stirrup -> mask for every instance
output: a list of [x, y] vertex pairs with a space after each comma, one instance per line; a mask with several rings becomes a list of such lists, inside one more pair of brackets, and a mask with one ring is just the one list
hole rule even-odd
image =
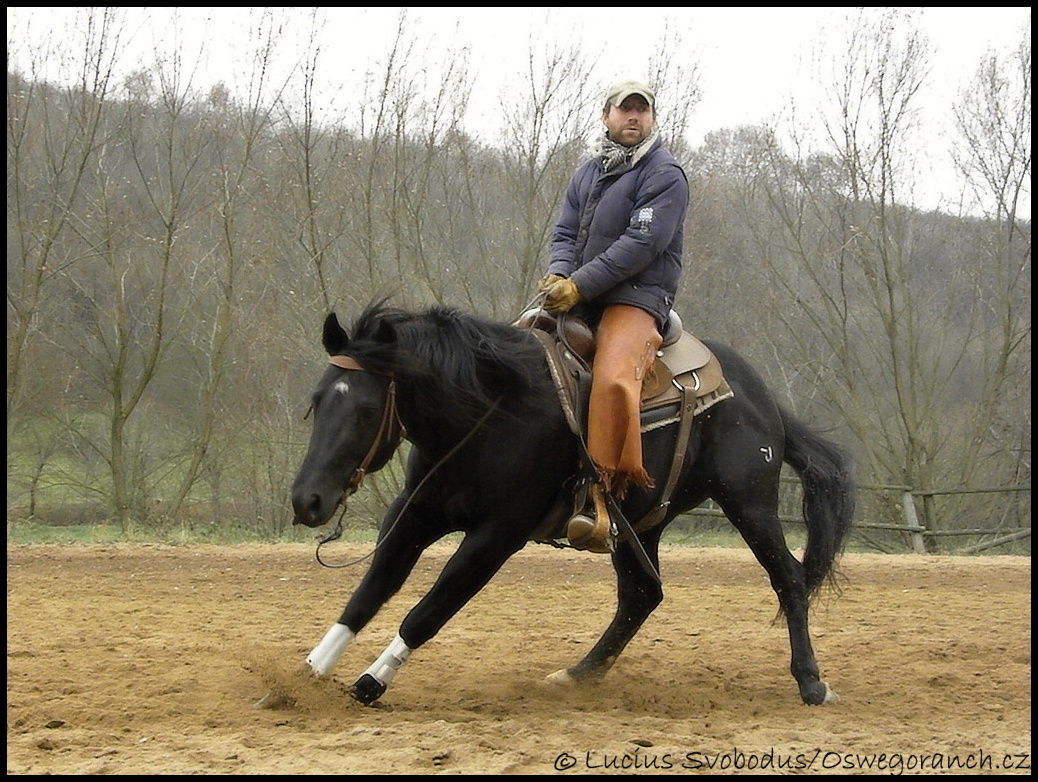
[[574, 515], [567, 524], [567, 537], [571, 545], [576, 549], [590, 551], [594, 553], [612, 553], [615, 549], [615, 529], [607, 508], [603, 488], [597, 483], [590, 488], [592, 511], [591, 515], [583, 511]]

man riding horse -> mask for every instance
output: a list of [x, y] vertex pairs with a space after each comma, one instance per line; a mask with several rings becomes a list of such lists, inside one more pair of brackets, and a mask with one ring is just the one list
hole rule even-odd
[[604, 492], [622, 500], [631, 483], [643, 490], [653, 489], [653, 481], [643, 466], [639, 411], [642, 380], [658, 349], [674, 301], [682, 268], [683, 226], [689, 198], [688, 181], [679, 163], [662, 144], [656, 124], [655, 91], [640, 81], [621, 81], [608, 89], [601, 118], [606, 132], [592, 145], [592, 157], [579, 167], [571, 179], [551, 243], [547, 273], [538, 283], [538, 290], [545, 295], [544, 308], [551, 313], [573, 312], [596, 330], [596, 344], [588, 415], [587, 450], [598, 479], [591, 489], [590, 507], [572, 517], [566, 529], [572, 546], [601, 553], [613, 550], [615, 530], [609, 518]]

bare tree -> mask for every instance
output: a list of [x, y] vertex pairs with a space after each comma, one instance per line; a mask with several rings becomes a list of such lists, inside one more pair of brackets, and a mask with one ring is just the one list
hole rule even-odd
[[[975, 305], [979, 271], [966, 233], [958, 246], [937, 231], [937, 223], [904, 206], [913, 188], [915, 131], [928, 71], [928, 44], [908, 18], [890, 9], [859, 13], [838, 53], [823, 63], [834, 65], [827, 142], [821, 149], [793, 132], [793, 157], [773, 138], [761, 136], [753, 189], [769, 210], [766, 217], [751, 212], [756, 257], [762, 260], [777, 294], [770, 312], [785, 323], [792, 348], [781, 353], [793, 361], [797, 377], [790, 389], [792, 398], [818, 394], [854, 435], [871, 481], [923, 489], [959, 483], [977, 474], [986, 434], [979, 411], [991, 403], [991, 371], [980, 369], [992, 354], [1007, 357], [1020, 347], [1020, 332], [999, 344]], [[1006, 280], [1003, 296], [1017, 283]]]
[[[61, 91], [49, 87], [41, 75], [45, 64], [67, 57], [66, 42], [56, 42], [53, 49], [28, 52], [29, 74], [8, 74], [8, 313], [7, 420], [28, 391], [22, 376], [41, 336], [37, 328], [41, 304], [56, 275], [72, 270], [80, 257], [63, 253], [59, 240], [70, 231], [75, 211], [80, 205], [95, 148], [103, 140], [105, 99], [114, 88], [112, 76], [122, 34], [121, 20], [113, 8], [94, 13], [83, 10], [75, 27], [81, 39], [80, 60], [68, 62], [70, 86]], [[8, 40], [9, 51], [19, 47], [17, 40]]]
[[[188, 418], [191, 424], [183, 434], [183, 463], [179, 466], [175, 487], [169, 492], [168, 509], [175, 516], [189, 498], [203, 467], [211, 477], [223, 472], [230, 457], [242, 444], [242, 435], [256, 434], [257, 428], [243, 426], [242, 408], [251, 410], [253, 421], [263, 421], [262, 410], [245, 403], [230, 375], [235, 357], [244, 353], [244, 333], [249, 333], [250, 313], [242, 304], [253, 300], [268, 282], [262, 275], [250, 275], [259, 250], [248, 215], [256, 211], [263, 192], [259, 162], [267, 151], [275, 111], [286, 85], [275, 78], [274, 54], [281, 41], [279, 20], [266, 8], [257, 15], [252, 26], [251, 57], [243, 63], [245, 88], [239, 100], [223, 100], [211, 93], [207, 109], [201, 111], [201, 132], [191, 134], [200, 145], [185, 164], [195, 170], [184, 186], [206, 191], [206, 203], [215, 207], [209, 235], [213, 245], [198, 257], [198, 270], [188, 299], [192, 319], [183, 329], [199, 359], [192, 400], [197, 412]], [[220, 512], [222, 499], [220, 492], [213, 491], [214, 512]], [[159, 103], [170, 108], [180, 103], [173, 94]], [[171, 128], [179, 124], [172, 111], [168, 119]], [[188, 139], [181, 139], [178, 147], [190, 150]], [[176, 70], [164, 83], [176, 84]], [[261, 464], [270, 464], [269, 456], [260, 456]], [[239, 457], [237, 463], [250, 464]]]
[[965, 182], [973, 192], [975, 202], [983, 207], [985, 213], [1002, 224], [1008, 242], [1014, 241], [1017, 225], [1018, 208], [1023, 197], [1030, 198], [1031, 150], [1031, 41], [1029, 25], [1023, 30], [1021, 41], [1015, 52], [1004, 58], [992, 51], [983, 60], [972, 79], [963, 89], [953, 111], [959, 138], [954, 150], [954, 157]]
[[691, 154], [688, 139], [688, 135], [693, 125], [695, 111], [702, 98], [700, 83], [701, 73], [699, 64], [679, 56], [682, 52], [689, 48], [682, 36], [679, 27], [668, 27], [668, 31], [651, 57], [646, 70], [650, 82], [657, 90], [658, 121], [668, 147], [678, 160], [688, 165]]
[[[103, 168], [111, 148], [118, 145], [117, 130], [109, 125], [106, 110], [115, 87], [114, 74], [124, 28], [117, 9], [84, 9], [77, 14], [69, 39], [58, 43], [55, 50], [30, 53], [29, 81], [9, 74], [8, 121], [9, 217], [12, 204], [15, 217], [9, 237], [8, 274], [8, 419], [20, 420], [15, 410], [30, 391], [22, 376], [37, 350], [52, 341], [71, 358], [65, 365], [69, 382], [57, 384], [68, 392], [82, 388], [84, 376], [92, 374], [88, 358], [76, 350], [81, 327], [93, 328], [102, 348], [106, 345], [91, 306], [90, 294], [79, 281], [90, 277], [99, 256], [122, 257], [125, 249], [112, 233], [91, 231], [83, 222], [83, 211], [110, 208], [113, 182], [106, 182]], [[128, 416], [140, 398], [141, 385], [127, 389], [120, 371], [126, 368], [125, 357], [109, 342], [116, 375], [107, 375], [111, 406], [106, 446], [99, 449], [110, 468], [112, 505], [124, 509], [129, 508], [129, 483], [125, 474], [122, 434]], [[35, 71], [51, 58], [68, 62], [68, 87], [48, 88]], [[114, 297], [106, 311], [118, 317], [128, 315], [125, 280], [117, 273], [112, 275]], [[148, 364], [158, 359], [155, 342], [146, 347], [139, 377], [145, 386], [149, 375]], [[50, 318], [69, 326], [60, 334], [45, 326]], [[70, 53], [68, 43], [78, 41], [79, 48]], [[126, 337], [125, 330], [107, 336]]]
[[958, 137], [954, 155], [965, 181], [989, 220], [973, 222], [972, 235], [980, 234], [976, 249], [978, 262], [963, 270], [969, 275], [975, 319], [975, 370], [987, 381], [988, 393], [976, 401], [968, 417], [974, 437], [984, 444], [975, 457], [987, 465], [999, 465], [993, 472], [994, 480], [1030, 482], [1030, 368], [1031, 308], [1030, 273], [1031, 247], [1030, 220], [1022, 221], [1017, 215], [1023, 199], [1030, 199], [1031, 155], [1031, 39], [1029, 26], [1023, 29], [1017, 49], [1004, 58], [992, 52], [983, 59], [953, 108]]
[[[822, 386], [842, 390], [829, 396], [870, 454], [874, 467], [886, 474], [887, 480], [919, 485], [930, 479], [917, 473], [931, 463], [930, 444], [924, 431], [935, 401], [932, 396], [919, 393], [929, 384], [920, 381], [925, 291], [915, 287], [910, 261], [909, 226], [896, 200], [907, 167], [899, 153], [909, 144], [915, 116], [914, 102], [925, 78], [925, 42], [909, 27], [893, 25], [888, 13], [875, 16], [860, 14], [841, 48], [847, 54], [833, 61], [837, 73], [827, 125], [829, 144], [841, 173], [838, 191], [826, 190], [811, 157], [791, 168], [775, 147], [769, 157], [771, 176], [759, 181], [781, 225], [785, 253], [765, 257], [774, 276], [797, 307], [790, 311], [790, 333], [799, 336], [805, 364], [821, 375]], [[899, 40], [896, 30], [907, 30]]]

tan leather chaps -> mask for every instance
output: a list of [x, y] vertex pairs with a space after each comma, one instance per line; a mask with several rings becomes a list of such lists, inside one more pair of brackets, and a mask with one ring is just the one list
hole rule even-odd
[[630, 482], [646, 490], [653, 488], [654, 483], [643, 467], [640, 425], [640, 398], [643, 379], [663, 341], [654, 317], [642, 309], [628, 305], [609, 305], [603, 312], [596, 336], [597, 347], [592, 368], [592, 385], [589, 404], [587, 446], [602, 483], [615, 497], [624, 498]]

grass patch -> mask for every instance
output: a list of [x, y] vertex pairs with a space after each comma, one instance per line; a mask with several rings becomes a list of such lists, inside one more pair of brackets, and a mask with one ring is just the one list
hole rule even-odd
[[9, 544], [54, 543], [71, 543], [102, 544], [126, 541], [126, 537], [118, 526], [102, 524], [98, 525], [64, 525], [60, 526], [27, 522], [8, 524], [7, 540]]

